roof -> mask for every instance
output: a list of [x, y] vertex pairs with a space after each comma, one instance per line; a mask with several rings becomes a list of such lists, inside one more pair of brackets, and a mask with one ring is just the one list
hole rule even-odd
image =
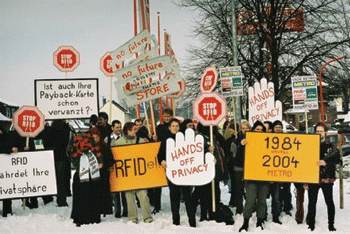
[[4, 99], [0, 98], [0, 103], [3, 103], [7, 105], [8, 106], [19, 107], [19, 105], [8, 101]]
[[[112, 99], [112, 104], [119, 108], [121, 110], [125, 113], [128, 113], [129, 111], [119, 104], [113, 100]], [[102, 108], [110, 102], [108, 100], [100, 109]]]

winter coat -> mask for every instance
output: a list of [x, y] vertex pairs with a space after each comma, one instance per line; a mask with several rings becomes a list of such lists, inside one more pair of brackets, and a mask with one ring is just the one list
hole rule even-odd
[[143, 143], [147, 142], [142, 138], [139, 138], [139, 141], [137, 142], [138, 137], [131, 138], [127, 136], [123, 136], [120, 138], [115, 142], [113, 146], [132, 145], [131, 144]]
[[320, 179], [335, 179], [335, 168], [336, 164], [340, 163], [340, 155], [338, 150], [335, 145], [328, 141], [322, 141], [320, 145], [320, 160], [324, 160], [326, 162], [326, 166], [321, 166], [320, 169]]
[[231, 146], [231, 150], [233, 159], [232, 158], [233, 164], [236, 167], [244, 168], [245, 150], [245, 146], [241, 145], [241, 142], [244, 138], [245, 140], [245, 135], [241, 132], [239, 132], [237, 137], [233, 142]]
[[171, 138], [175, 140], [175, 136], [177, 135], [171, 133], [170, 131], [169, 131], [164, 134], [164, 138], [161, 142], [161, 143], [157, 156], [159, 164], [161, 165], [161, 163], [163, 160], [166, 161], [166, 142], [168, 138]]

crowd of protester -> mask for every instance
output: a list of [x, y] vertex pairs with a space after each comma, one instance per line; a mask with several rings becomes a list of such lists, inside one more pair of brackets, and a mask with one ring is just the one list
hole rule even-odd
[[[173, 225], [180, 225], [180, 216], [179, 212], [181, 201], [185, 204], [189, 225], [196, 228], [196, 213], [198, 206], [200, 210], [199, 221], [214, 220], [233, 225], [233, 215], [242, 215], [245, 221], [238, 231], [248, 231], [250, 218], [256, 213], [257, 220], [256, 227], [263, 229], [270, 209], [273, 223], [283, 225], [279, 218], [284, 215], [292, 216], [293, 206], [292, 202], [291, 183], [281, 183], [277, 182], [244, 180], [244, 163], [246, 155], [245, 148], [247, 144], [255, 144], [246, 140], [246, 133], [250, 131], [255, 132], [265, 132], [282, 133], [283, 126], [281, 121], [265, 122], [256, 121], [252, 127], [248, 121], [243, 120], [238, 126], [229, 121], [225, 122], [222, 129], [217, 126], [213, 127], [213, 144], [210, 146], [210, 131], [208, 126], [204, 126], [200, 123], [196, 124], [190, 119], [180, 120], [173, 116], [173, 110], [167, 109], [163, 112], [163, 121], [155, 129], [155, 133], [150, 132], [146, 120], [137, 119], [133, 122], [128, 122], [123, 125], [119, 120], [114, 120], [108, 125], [108, 115], [104, 112], [91, 116], [89, 129], [84, 135], [95, 150], [96, 166], [99, 172], [96, 179], [90, 174], [84, 183], [81, 173], [84, 162], [81, 156], [86, 154], [89, 158], [87, 151], [81, 152], [75, 148], [80, 143], [74, 130], [64, 120], [55, 120], [51, 125], [47, 125], [41, 135], [37, 137], [43, 140], [44, 149], [53, 149], [57, 182], [57, 206], [61, 207], [68, 206], [67, 197], [73, 196], [73, 200], [71, 217], [76, 226], [92, 223], [101, 223], [101, 216], [114, 214], [115, 218], [127, 217], [130, 221], [135, 223], [139, 222], [137, 207], [141, 208], [143, 222], [151, 223], [162, 210], [161, 204], [162, 188], [141, 189], [110, 194], [109, 176], [110, 168], [114, 163], [111, 147], [157, 141], [161, 142], [159, 151], [157, 156], [159, 164], [166, 170], [167, 166], [166, 157], [166, 140], [170, 138], [175, 139], [176, 134], [190, 128], [204, 137], [204, 150], [213, 154], [215, 158], [215, 172], [214, 185], [216, 211], [213, 210], [213, 191], [210, 183], [202, 186], [178, 186], [168, 180]], [[312, 232], [315, 228], [316, 205], [319, 190], [322, 190], [327, 207], [329, 231], [334, 231], [335, 209], [333, 198], [333, 186], [335, 178], [335, 165], [340, 162], [339, 153], [335, 146], [325, 140], [327, 126], [319, 122], [315, 127], [315, 132], [320, 135], [320, 159], [317, 163], [320, 167], [320, 180], [318, 184], [311, 184], [293, 183], [296, 190], [295, 219], [297, 224], [304, 223], [304, 194], [307, 190], [309, 199], [306, 222]], [[26, 146], [25, 138], [20, 137], [16, 131], [7, 132], [0, 127], [0, 153], [6, 154], [32, 150], [36, 150], [32, 138]], [[230, 194], [229, 204], [224, 205], [221, 200], [220, 183], [228, 185]], [[2, 217], [12, 214], [11, 199], [3, 199]], [[23, 204], [32, 209], [38, 208], [38, 202], [37, 197], [23, 199]], [[71, 171], [71, 161], [76, 171], [73, 177], [72, 192], [70, 187]], [[53, 196], [43, 196], [44, 205], [54, 201]], [[271, 199], [271, 208], [267, 207], [267, 199]], [[73, 138], [77, 141], [70, 145]]]

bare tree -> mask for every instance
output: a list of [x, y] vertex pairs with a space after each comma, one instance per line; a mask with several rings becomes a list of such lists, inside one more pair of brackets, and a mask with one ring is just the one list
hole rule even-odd
[[[346, 11], [350, 4], [341, 0], [237, 0], [236, 18], [242, 34], [238, 36], [239, 63], [245, 76], [245, 86], [251, 85], [265, 76], [275, 84], [275, 97], [283, 102], [287, 101], [285, 94], [291, 81], [291, 77], [300, 74], [318, 74], [319, 69], [325, 61], [335, 56], [344, 46], [348, 47], [350, 40], [348, 28], [344, 22], [349, 22], [349, 15]], [[180, 6], [189, 8], [195, 11], [198, 15], [193, 33], [202, 43], [197, 46], [192, 46], [190, 50], [189, 65], [186, 70], [187, 86], [190, 91], [186, 94], [192, 98], [198, 95], [198, 79], [205, 68], [210, 65], [221, 66], [233, 65], [233, 54], [231, 21], [232, 7], [231, 0], [178, 0], [177, 2]], [[342, 4], [344, 11], [338, 9]]]

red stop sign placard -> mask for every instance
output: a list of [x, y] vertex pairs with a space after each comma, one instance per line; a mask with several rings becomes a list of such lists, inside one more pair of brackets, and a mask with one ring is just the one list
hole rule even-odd
[[34, 106], [23, 106], [15, 112], [13, 117], [14, 127], [21, 137], [34, 137], [38, 135], [44, 128], [45, 124], [45, 118], [44, 116], [38, 108]]
[[197, 98], [193, 104], [193, 116], [201, 123], [206, 126], [209, 125], [218, 125], [221, 121], [227, 114], [227, 107], [225, 99], [216, 93], [203, 93]]
[[207, 93], [213, 91], [216, 85], [217, 85], [218, 73], [215, 67], [213, 66], [209, 66], [211, 67], [206, 68], [201, 77], [201, 83], [200, 87], [202, 92], [205, 93]]
[[79, 52], [75, 50], [72, 46], [60, 46], [54, 53], [53, 55], [54, 59], [54, 64], [60, 71], [65, 72], [70, 72], [74, 71], [76, 67], [80, 64], [80, 56]]

